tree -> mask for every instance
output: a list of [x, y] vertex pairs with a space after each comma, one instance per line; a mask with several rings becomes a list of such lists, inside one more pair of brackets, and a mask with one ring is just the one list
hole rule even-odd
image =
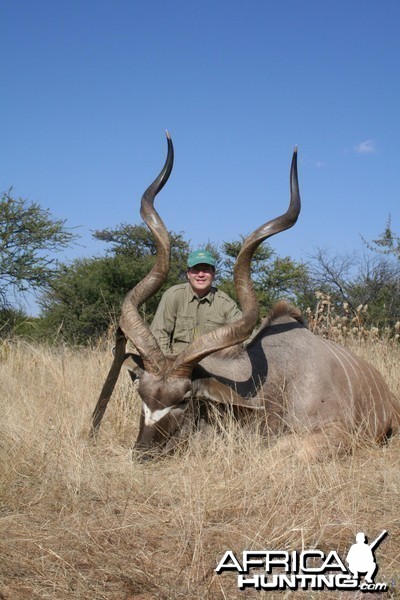
[[47, 285], [57, 269], [57, 259], [50, 254], [70, 246], [77, 236], [66, 228], [64, 220], [54, 219], [48, 210], [42, 208], [36, 203], [22, 199], [13, 198], [10, 191], [2, 194], [0, 205], [0, 308], [9, 308], [11, 296], [33, 290], [37, 291]]
[[[155, 259], [156, 251], [156, 247], [155, 238], [147, 226], [141, 225], [131, 225], [126, 223], [122, 223], [114, 229], [94, 230], [93, 237], [110, 245], [106, 252], [107, 256], [117, 256], [124, 257], [133, 263], [145, 261], [145, 266], [148, 270], [144, 272], [143, 276], [150, 270]], [[187, 266], [187, 256], [189, 252], [189, 245], [183, 238], [182, 234], [170, 231], [169, 234], [171, 246], [171, 254], [170, 269], [168, 277], [168, 281], [173, 281], [180, 282], [184, 277]]]
[[[341, 314], [344, 305], [347, 305], [348, 309], [355, 317], [359, 312], [360, 305], [369, 307], [365, 314], [365, 325], [370, 326], [380, 327], [393, 326], [400, 318], [400, 263], [386, 255], [381, 254], [374, 256], [369, 253], [360, 257], [357, 253], [331, 256], [324, 250], [319, 249], [312, 262], [310, 269], [312, 287], [328, 295], [338, 314]], [[316, 300], [310, 303], [311, 309], [315, 308]]]
[[392, 326], [400, 320], [400, 237], [394, 233], [391, 224], [391, 217], [389, 216], [384, 230], [377, 239], [369, 243], [363, 240], [369, 250], [375, 254], [374, 258], [367, 262], [368, 269], [361, 273], [361, 282], [356, 280], [356, 291], [361, 290], [363, 303], [369, 306], [368, 312], [371, 323], [378, 327], [385, 325]]
[[[308, 270], [305, 264], [296, 262], [289, 257], [278, 257], [275, 252], [269, 245], [265, 243], [257, 248], [252, 261], [251, 273], [260, 306], [261, 315], [265, 315], [270, 309], [274, 302], [280, 299], [286, 299], [301, 306], [305, 305], [305, 298], [308, 291]], [[222, 250], [226, 257], [222, 262], [220, 283], [220, 287], [232, 297], [236, 299], [233, 281], [233, 271], [234, 263], [242, 245], [242, 241], [223, 242]]]
[[[96, 339], [106, 333], [111, 323], [117, 323], [124, 297], [151, 269], [155, 260], [155, 244], [151, 233], [142, 224], [134, 226], [123, 224], [112, 230], [103, 230], [94, 232], [94, 237], [111, 244], [104, 257], [78, 259], [69, 265], [61, 265], [41, 301], [44, 319], [47, 324], [48, 333], [58, 332], [66, 341], [74, 343], [87, 343]], [[181, 235], [171, 232], [171, 268], [166, 282], [158, 293], [139, 309], [145, 321], [150, 322], [154, 314], [163, 291], [170, 286], [180, 282], [186, 269], [188, 246]]]
[[349, 289], [351, 302], [353, 307], [357, 307], [361, 305], [368, 305], [368, 310], [366, 313], [366, 324], [380, 328], [388, 326], [392, 327], [396, 322], [400, 320], [400, 265], [399, 261], [391, 259], [384, 255], [364, 257], [361, 263], [357, 273], [350, 283]]
[[[155, 261], [156, 247], [152, 233], [143, 225], [131, 225], [124, 223], [115, 228], [95, 231], [93, 237], [108, 244], [105, 257], [79, 259], [68, 265], [62, 265], [42, 299], [43, 315], [51, 332], [58, 332], [68, 341], [76, 343], [86, 343], [104, 334], [112, 321], [117, 323], [124, 295], [131, 289], [150, 271]], [[252, 275], [261, 306], [261, 314], [264, 315], [275, 301], [284, 297], [301, 305], [308, 282], [307, 267], [288, 258], [277, 257], [271, 247], [265, 244], [256, 250], [252, 266]], [[162, 293], [171, 286], [186, 280], [187, 258], [190, 246], [181, 235], [170, 231], [171, 249], [171, 264], [167, 280], [157, 294], [146, 302], [140, 309], [143, 319], [150, 323], [154, 315]], [[205, 245], [217, 258], [217, 285], [236, 300], [233, 282], [233, 266], [243, 241], [223, 242], [221, 251], [210, 242]]]
[[106, 332], [109, 324], [118, 319], [118, 311], [125, 291], [134, 284], [137, 271], [132, 273], [127, 262], [120, 258], [113, 257], [91, 258], [77, 259], [68, 265], [60, 265], [57, 275], [53, 277], [51, 285], [41, 299], [42, 314], [47, 326], [47, 332], [51, 334], [57, 334], [67, 341], [74, 343], [84, 343], [100, 336]]
[[390, 255], [399, 260], [400, 260], [400, 237], [395, 234], [392, 229], [391, 222], [391, 217], [389, 216], [384, 230], [377, 239], [371, 242], [367, 242], [363, 237], [363, 241], [368, 248], [374, 252], [379, 254]]
[[30, 321], [24, 311], [10, 307], [4, 307], [0, 309], [0, 339], [12, 337], [17, 333], [25, 333], [29, 330], [29, 326], [27, 327]]
[[354, 302], [352, 298], [352, 289], [355, 278], [360, 269], [360, 261], [356, 253], [339, 254], [332, 256], [324, 249], [319, 248], [315, 255], [310, 256], [311, 260], [310, 273], [313, 288], [331, 296], [332, 302], [338, 307], [345, 303], [349, 304], [351, 308], [355, 310]]

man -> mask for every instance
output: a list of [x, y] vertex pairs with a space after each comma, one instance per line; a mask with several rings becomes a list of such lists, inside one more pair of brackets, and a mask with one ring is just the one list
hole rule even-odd
[[373, 548], [377, 546], [380, 541], [387, 535], [387, 531], [385, 530], [369, 545], [367, 544], [365, 534], [362, 532], [357, 533], [356, 538], [356, 543], [352, 545], [347, 555], [346, 560], [349, 565], [349, 569], [352, 573], [354, 578], [358, 580], [360, 573], [366, 573], [365, 578], [365, 582], [369, 584], [373, 584], [373, 576], [377, 568], [377, 566], [373, 552]]
[[212, 285], [215, 279], [215, 259], [209, 251], [201, 249], [191, 253], [188, 258], [187, 278], [188, 282], [171, 287], [163, 295], [150, 328], [159, 344], [161, 349], [165, 354], [181, 352], [193, 339], [222, 325], [240, 319], [242, 315], [234, 301], [226, 294]]

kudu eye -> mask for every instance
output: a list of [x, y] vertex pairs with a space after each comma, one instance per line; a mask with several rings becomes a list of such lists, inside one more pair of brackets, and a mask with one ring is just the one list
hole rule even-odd
[[187, 391], [189, 392], [186, 392], [181, 401], [174, 407], [177, 408], [178, 408], [182, 410], [186, 409], [189, 403], [191, 396], [191, 390]]

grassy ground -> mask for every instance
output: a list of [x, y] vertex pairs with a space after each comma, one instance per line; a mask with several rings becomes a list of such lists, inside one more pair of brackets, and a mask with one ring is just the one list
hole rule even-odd
[[[96, 445], [88, 439], [90, 415], [112, 358], [101, 351], [52, 350], [20, 342], [2, 346], [0, 360], [1, 432], [0, 599], [14, 600], [55, 599], [151, 600], [265, 598], [266, 592], [237, 590], [235, 573], [215, 574], [215, 568], [227, 549], [235, 551], [265, 549], [300, 550], [306, 548], [336, 551], [344, 558], [358, 531], [364, 531], [372, 541], [384, 528], [390, 533], [375, 552], [380, 568], [376, 580], [390, 584], [386, 598], [400, 598], [400, 437], [393, 438], [385, 448], [358, 443], [353, 455], [312, 464], [302, 463], [278, 445], [269, 447], [254, 430], [228, 423], [222, 432], [212, 428], [194, 435], [188, 446], [170, 458], [144, 466], [132, 460], [131, 447], [137, 433], [139, 404], [132, 400], [132, 388], [127, 376], [121, 377], [102, 424]], [[355, 348], [380, 369], [394, 391], [400, 398], [400, 348], [374, 340]], [[296, 598], [366, 598], [357, 592], [296, 592], [268, 592], [268, 598], [285, 597], [294, 593]]]

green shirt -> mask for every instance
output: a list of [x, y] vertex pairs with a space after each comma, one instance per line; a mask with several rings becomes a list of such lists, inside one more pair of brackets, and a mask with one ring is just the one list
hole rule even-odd
[[164, 353], [179, 353], [195, 338], [220, 326], [240, 319], [242, 315], [237, 305], [228, 295], [213, 286], [206, 296], [199, 299], [188, 282], [171, 287], [163, 295], [150, 328]]

